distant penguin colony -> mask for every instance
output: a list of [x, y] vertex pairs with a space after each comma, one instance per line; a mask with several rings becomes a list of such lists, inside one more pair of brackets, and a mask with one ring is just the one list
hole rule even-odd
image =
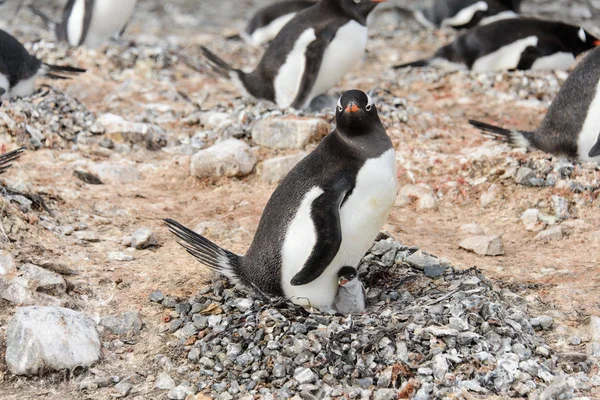
[[414, 15], [417, 20], [425, 26], [434, 27], [451, 27], [457, 29], [467, 29], [479, 25], [487, 24], [498, 20], [518, 17], [521, 0], [436, 0], [429, 8], [415, 11]]
[[366, 23], [369, 14], [377, 4], [386, 0], [321, 0], [319, 3], [300, 12], [284, 27], [270, 44], [257, 67], [249, 73], [233, 68], [219, 57], [203, 46], [203, 54], [219, 73], [240, 83], [243, 89], [255, 98], [268, 100], [276, 103], [278, 107], [302, 109], [307, 107], [312, 99], [322, 94], [332, 87], [352, 68], [359, 64], [365, 52], [368, 35]]
[[531, 18], [519, 18], [502, 20], [472, 29], [459, 37], [451, 43], [440, 48], [433, 57], [396, 66], [393, 68], [419, 67], [442, 64], [446, 62], [462, 65], [476, 72], [511, 70], [529, 70], [566, 69], [574, 63], [576, 56], [599, 45], [599, 40], [581, 27], [559, 22], [549, 21]]
[[600, 163], [600, 48], [596, 48], [581, 61], [569, 76], [556, 96], [539, 128], [533, 132], [509, 130], [477, 121], [471, 120], [471, 124], [485, 132], [492, 134], [496, 139], [504, 140], [516, 146], [538, 149], [559, 156], [564, 156], [584, 162], [592, 161]]
[[24, 46], [16, 39], [12, 36], [4, 31], [0, 30], [0, 73], [0, 98], [3, 99], [28, 96], [34, 92], [35, 88], [35, 80], [37, 77], [44, 76], [54, 79], [68, 79], [74, 75], [85, 72], [84, 69], [68, 66], [53, 65], [45, 63], [28, 53]]
[[270, 296], [284, 296], [297, 304], [317, 306], [332, 306], [338, 287], [338, 271], [345, 265], [357, 265], [381, 229], [395, 201], [397, 189], [397, 181], [394, 149], [378, 116], [377, 109], [370, 96], [358, 90], [352, 90], [344, 93], [339, 99], [336, 111], [337, 127], [307, 156], [294, 167], [281, 182], [266, 205], [251, 246], [244, 256], [233, 254], [172, 220], [166, 220], [167, 227], [180, 239], [183, 246], [202, 263], [241, 284]]
[[256, 11], [249, 21], [245, 30], [241, 33], [241, 37], [248, 43], [255, 46], [259, 46], [269, 42], [274, 39], [279, 32], [298, 12], [316, 4], [317, 0], [285, 0], [271, 4]]

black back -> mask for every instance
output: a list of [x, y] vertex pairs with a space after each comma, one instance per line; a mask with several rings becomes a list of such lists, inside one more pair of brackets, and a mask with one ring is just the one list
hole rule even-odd
[[535, 35], [538, 39], [536, 55], [540, 57], [558, 52], [570, 52], [575, 56], [594, 47], [594, 43], [597, 39], [586, 31], [586, 42], [582, 41], [579, 35], [580, 27], [560, 22], [528, 18], [502, 20], [474, 28], [460, 36], [453, 42], [441, 48], [436, 52], [435, 56], [444, 58], [454, 62], [465, 63], [470, 69], [477, 59], [494, 52], [502, 47], [522, 39]]
[[[71, 13], [76, 0], [68, 0], [63, 10], [62, 18], [60, 23], [56, 25], [55, 32], [57, 39], [61, 41], [68, 41], [68, 34], [67, 29], [69, 17]], [[95, 0], [85, 0], [84, 8], [85, 8], [82, 32], [81, 37], [77, 45], [81, 45], [85, 40], [91, 22], [92, 14], [93, 9]]]
[[[296, 165], [281, 182], [272, 195], [265, 208], [252, 243], [243, 260], [243, 267], [236, 271], [240, 276], [254, 282], [266, 292], [277, 293], [281, 291], [281, 287], [263, 287], [256, 282], [280, 283], [281, 279], [281, 251], [287, 228], [294, 217], [305, 194], [316, 186], [326, 191], [345, 191], [350, 193], [355, 184], [358, 172], [368, 159], [377, 157], [393, 147], [373, 105], [372, 110], [361, 117], [360, 127], [353, 128], [355, 123], [345, 119], [339, 109], [336, 116], [338, 126], [320, 142], [317, 148]], [[364, 92], [350, 91], [343, 95], [351, 95]], [[316, 246], [327, 245], [326, 241], [318, 242]]]
[[302, 10], [316, 4], [316, 0], [287, 0], [272, 4], [258, 10], [249, 21], [245, 31], [250, 34], [259, 28], [266, 26], [278, 18], [288, 14], [294, 13]]
[[[443, 21], [456, 15], [459, 11], [482, 0], [437, 0], [431, 7], [424, 12], [427, 18], [438, 27]], [[484, 11], [477, 11], [469, 22], [462, 26], [457, 26], [454, 28], [470, 28], [476, 26], [484, 18], [495, 15], [501, 12], [508, 11], [513, 11], [518, 14], [520, 6], [520, 0], [485, 0], [488, 5], [488, 10]]]
[[[267, 49], [258, 65], [252, 73], [246, 74], [241, 73], [240, 77], [249, 93], [256, 97], [275, 101], [275, 95], [273, 83], [281, 66], [285, 63], [287, 57], [300, 35], [308, 29], [313, 28], [317, 39], [308, 46], [306, 52], [306, 58], [311, 61], [307, 65], [307, 69], [319, 71], [322, 54], [327, 46], [333, 39], [338, 29], [347, 23], [351, 18], [366, 26], [366, 19], [369, 13], [378, 3], [365, 0], [360, 5], [354, 4], [352, 0], [321, 0], [315, 5], [299, 12], [279, 33], [273, 40]], [[294, 106], [302, 104], [304, 99], [297, 99]], [[307, 89], [301, 91], [306, 93]]]
[[4, 75], [8, 78], [10, 87], [14, 87], [19, 81], [33, 77], [39, 70], [42, 64], [40, 60], [29, 54], [22, 44], [16, 39], [5, 31], [0, 30], [0, 73]]
[[[578, 136], [583, 127], [591, 104], [595, 96], [600, 78], [600, 48], [596, 48], [581, 61], [568, 77], [550, 107], [544, 119], [532, 138], [534, 146], [546, 152], [565, 155], [575, 159], [578, 155]], [[600, 135], [600, 126], [598, 131]]]

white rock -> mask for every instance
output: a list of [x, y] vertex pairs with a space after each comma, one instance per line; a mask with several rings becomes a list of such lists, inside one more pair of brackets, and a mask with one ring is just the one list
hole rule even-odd
[[70, 370], [76, 367], [88, 367], [99, 360], [101, 354], [100, 341], [94, 322], [83, 314], [69, 309], [58, 307], [34, 307], [20, 307], [7, 325], [7, 335], [6, 362], [10, 371], [14, 374], [21, 375], [34, 375], [47, 370]]
[[252, 130], [252, 139], [257, 145], [277, 149], [289, 148], [302, 149], [313, 139], [326, 135], [330, 130], [330, 125], [321, 119], [315, 118], [308, 118], [289, 117], [285, 118], [279, 118], [267, 119], [259, 121], [255, 124]]
[[107, 113], [108, 114], [103, 114], [96, 120], [96, 124], [104, 127], [104, 132], [107, 137], [118, 143], [128, 142], [131, 143], [140, 143], [149, 140], [153, 135], [164, 136], [164, 130], [158, 126], [144, 123], [134, 122], [128, 121], [118, 115]]
[[3, 275], [15, 272], [16, 268], [14, 260], [12, 256], [8, 251], [4, 250], [0, 250], [0, 278], [2, 274]]
[[294, 375], [294, 379], [300, 384], [311, 383], [316, 381], [318, 377], [310, 368], [300, 367], [295, 369]]
[[480, 197], [480, 202], [481, 206], [485, 208], [487, 206], [491, 204], [495, 200], [497, 193], [497, 186], [496, 184], [492, 184], [487, 191], [483, 192]]
[[75, 238], [82, 241], [93, 242], [99, 242], [100, 240], [98, 236], [95, 232], [91, 231], [78, 231], [74, 233]]
[[134, 182], [140, 179], [140, 172], [131, 164], [128, 165], [123, 163], [110, 162], [106, 162], [98, 163], [90, 165], [90, 170], [100, 178], [103, 183], [116, 185], [119, 184], [125, 184]]
[[553, 226], [549, 228], [538, 233], [535, 238], [542, 241], [549, 241], [558, 240], [562, 239], [563, 235], [561, 226]]
[[182, 400], [186, 399], [187, 396], [196, 394], [194, 388], [188, 385], [184, 385], [183, 383], [169, 390], [167, 394], [167, 398], [171, 400]]
[[191, 159], [191, 175], [201, 178], [216, 176], [235, 177], [233, 176], [241, 177], [251, 173], [256, 163], [256, 158], [253, 154], [250, 148], [245, 142], [235, 139], [229, 139], [218, 143], [206, 149], [198, 151]]
[[305, 157], [307, 153], [301, 152], [296, 154], [272, 158], [264, 161], [259, 168], [259, 174], [262, 181], [270, 184], [272, 183], [276, 183], [283, 179], [292, 168]]
[[168, 373], [164, 372], [160, 372], [162, 373], [159, 373], [156, 379], [154, 387], [161, 390], [169, 390], [175, 387], [175, 382]]
[[422, 183], [416, 185], [410, 184], [404, 185], [400, 190], [397, 205], [403, 206], [411, 203], [416, 200], [418, 209], [426, 210], [438, 208], [438, 200], [430, 186]]
[[122, 252], [111, 252], [107, 255], [110, 260], [117, 261], [125, 262], [134, 260], [134, 258], [132, 255]]
[[488, 235], [477, 235], [475, 236], [471, 236], [464, 239], [459, 243], [459, 247], [477, 254], [487, 256], [495, 256], [504, 254], [504, 249], [501, 238], [500, 236]]
[[27, 277], [31, 283], [30, 287], [37, 291], [42, 290], [47, 293], [62, 294], [66, 292], [66, 282], [62, 276], [54, 272], [42, 268], [32, 264], [24, 264], [19, 268], [19, 272]]
[[136, 230], [132, 236], [131, 247], [138, 249], [144, 249], [152, 246], [156, 246], [157, 242], [156, 238], [151, 230], [147, 228], [143, 227]]
[[0, 297], [15, 304], [25, 305], [42, 304], [57, 305], [61, 304], [61, 300], [53, 297], [48, 294], [60, 295], [66, 292], [66, 282], [60, 275], [31, 264], [26, 264], [6, 275], [0, 275]]
[[524, 225], [526, 230], [531, 231], [539, 231], [545, 228], [545, 224], [541, 223], [540, 218], [540, 210], [532, 208], [527, 210], [522, 213], [521, 217], [521, 221]]

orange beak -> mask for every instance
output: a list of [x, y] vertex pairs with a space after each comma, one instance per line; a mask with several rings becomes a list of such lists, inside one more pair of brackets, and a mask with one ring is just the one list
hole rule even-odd
[[594, 43], [594, 46], [600, 46], [600, 40], [596, 40]]
[[359, 110], [359, 108], [356, 104], [352, 103], [348, 105], [345, 110], [346, 112], [353, 113]]
[[349, 280], [342, 278], [340, 278], [338, 282], [339, 287], [340, 286], [344, 286], [347, 282], [348, 284]]

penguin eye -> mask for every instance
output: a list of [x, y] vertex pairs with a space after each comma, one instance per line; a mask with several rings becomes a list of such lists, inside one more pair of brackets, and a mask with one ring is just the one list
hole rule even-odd
[[337, 107], [338, 111], [341, 112], [343, 111], [343, 109], [341, 101], [341, 95], [339, 99], [338, 98]]
[[338, 105], [337, 108], [339, 112], [342, 112], [343, 110], [342, 106]]
[[371, 111], [373, 103], [373, 101], [370, 95], [366, 93], [368, 101], [366, 106], [365, 109], [367, 111]]
[[365, 108], [366, 111], [371, 111], [372, 107], [369, 103]]

